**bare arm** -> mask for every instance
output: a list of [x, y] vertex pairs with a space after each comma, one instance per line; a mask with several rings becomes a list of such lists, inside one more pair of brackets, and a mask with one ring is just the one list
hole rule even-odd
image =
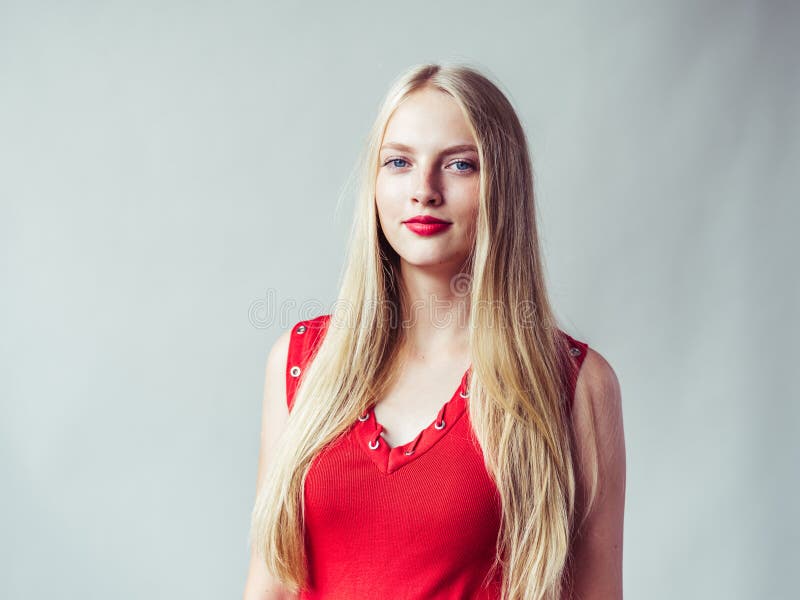
[[[597, 499], [573, 547], [574, 585], [570, 596], [570, 600], [622, 600], [623, 532], [626, 474], [626, 463], [620, 387], [615, 372], [602, 355], [590, 348], [578, 376], [572, 419], [576, 435], [576, 454], [584, 472], [589, 468], [591, 419], [594, 412], [594, 426], [598, 449], [598, 480]], [[587, 490], [588, 481], [581, 478], [579, 497]]]
[[[272, 452], [272, 447], [284, 428], [289, 415], [286, 399], [286, 386], [285, 375], [291, 330], [283, 333], [273, 345], [267, 359], [262, 407], [262, 418], [256, 490], [260, 489], [268, 462]], [[251, 557], [243, 596], [243, 600], [294, 600], [299, 596], [289, 592], [275, 579], [270, 575], [260, 557], [251, 548]]]

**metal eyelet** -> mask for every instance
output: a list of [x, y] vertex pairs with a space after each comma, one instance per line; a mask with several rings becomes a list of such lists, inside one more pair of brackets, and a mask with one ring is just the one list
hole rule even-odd
[[299, 366], [292, 366], [290, 370], [290, 375], [293, 377], [299, 377], [301, 370]]
[[468, 398], [469, 396], [469, 390], [461, 390], [459, 395], [460, 395], [461, 398]]
[[304, 325], [300, 325], [296, 330], [296, 333], [299, 334], [304, 334], [307, 329], [308, 328]]
[[434, 422], [434, 425], [435, 429], [440, 430], [444, 428], [445, 426], [445, 421], [443, 420], [435, 424]]
[[570, 350], [570, 354], [573, 356], [577, 356], [581, 354], [581, 352], [580, 348], [576, 347], [571, 347]]
[[412, 450], [406, 451], [403, 453], [407, 456], [412, 455], [414, 452], [413, 448]]
[[359, 416], [358, 419], [358, 420], [363, 422], [364, 421], [368, 420], [369, 416], [369, 414], [367, 413], [363, 413], [365, 414]]
[[379, 442], [376, 438], [375, 442], [375, 446], [371, 440], [368, 444], [369, 448], [373, 450], [377, 449], [379, 446]]

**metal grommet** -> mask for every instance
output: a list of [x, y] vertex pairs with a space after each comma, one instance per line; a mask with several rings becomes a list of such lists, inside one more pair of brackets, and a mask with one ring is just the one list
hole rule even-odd
[[469, 390], [461, 390], [460, 393], [460, 397], [463, 398], [468, 398], [469, 396]]
[[414, 452], [413, 448], [412, 450], [406, 451], [403, 453], [407, 456], [412, 455]]
[[308, 328], [304, 325], [300, 325], [296, 330], [296, 333], [299, 334], [303, 334], [307, 329]]
[[301, 372], [301, 370], [299, 366], [292, 366], [290, 370], [290, 375], [295, 378], [299, 376]]
[[440, 430], [444, 428], [445, 426], [445, 421], [443, 420], [437, 423], [434, 423], [434, 427], [438, 430]]
[[375, 446], [371, 440], [368, 444], [369, 448], [373, 450], [377, 449], [379, 445], [379, 441], [377, 439], [375, 441]]
[[570, 354], [573, 356], [577, 356], [581, 354], [581, 352], [580, 348], [576, 347], [571, 347], [570, 350]]
[[358, 417], [358, 420], [363, 422], [364, 421], [368, 420], [369, 416], [369, 414], [368, 413], [364, 413], [364, 414]]

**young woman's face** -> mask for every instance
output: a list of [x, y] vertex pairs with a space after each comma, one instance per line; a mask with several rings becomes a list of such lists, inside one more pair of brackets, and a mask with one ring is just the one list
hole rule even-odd
[[[464, 262], [472, 249], [479, 201], [479, 166], [476, 142], [460, 109], [452, 97], [438, 90], [424, 88], [413, 93], [396, 109], [389, 121], [382, 141], [376, 187], [376, 203], [380, 226], [389, 243], [404, 262], [422, 267], [432, 267], [457, 270]], [[440, 226], [406, 222], [422, 215], [434, 217], [446, 223]]]

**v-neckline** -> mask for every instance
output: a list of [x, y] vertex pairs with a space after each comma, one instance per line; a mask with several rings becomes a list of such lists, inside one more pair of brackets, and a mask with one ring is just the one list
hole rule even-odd
[[375, 404], [371, 405], [366, 412], [359, 417], [354, 428], [359, 444], [370, 457], [382, 473], [389, 475], [416, 459], [426, 452], [448, 433], [467, 408], [466, 400], [469, 394], [469, 376], [472, 370], [471, 363], [453, 394], [440, 408], [435, 419], [409, 442], [395, 447], [390, 446], [380, 434], [386, 428], [378, 422], [374, 410]]

